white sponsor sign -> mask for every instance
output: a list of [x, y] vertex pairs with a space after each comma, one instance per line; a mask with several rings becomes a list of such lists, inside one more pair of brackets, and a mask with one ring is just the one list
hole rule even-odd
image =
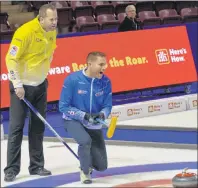
[[123, 121], [124, 119], [125, 110], [124, 112], [125, 107], [122, 105], [118, 106], [113, 106], [110, 116], [107, 118], [109, 119], [113, 116], [117, 116], [119, 119], [119, 121]]
[[197, 101], [198, 101], [197, 97], [198, 97], [196, 93], [195, 95], [193, 95], [189, 96], [187, 101], [188, 107], [189, 110], [193, 109], [197, 109], [198, 108], [197, 105]]
[[186, 101], [184, 97], [179, 98], [175, 97], [176, 98], [171, 98], [167, 100], [167, 105], [166, 103], [165, 111], [167, 111], [167, 113], [170, 113], [183, 111], [187, 110]]
[[[118, 120], [121, 121], [139, 118], [144, 117], [157, 115], [171, 113], [176, 112], [183, 111], [187, 110], [185, 97], [176, 97], [172, 98], [156, 100], [149, 101], [136, 103], [131, 104], [127, 104], [118, 106], [114, 106], [112, 110], [112, 114], [110, 115], [115, 115], [118, 116]], [[110, 118], [112, 116], [108, 117]]]
[[143, 117], [147, 116], [146, 110], [146, 106], [142, 104], [138, 103], [137, 104], [131, 105], [126, 107], [125, 110], [125, 119], [127, 120], [137, 118]]

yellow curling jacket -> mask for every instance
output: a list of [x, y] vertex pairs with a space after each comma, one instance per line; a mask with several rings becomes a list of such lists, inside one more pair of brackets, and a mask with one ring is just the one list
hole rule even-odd
[[15, 88], [24, 85], [36, 86], [42, 83], [46, 79], [48, 72], [50, 68], [50, 64], [53, 57], [53, 53], [56, 47], [56, 31], [45, 32], [41, 26], [39, 22], [38, 17], [26, 23], [19, 28], [15, 32], [9, 48], [8, 52], [6, 56], [6, 63], [9, 75], [9, 79], [11, 80]]

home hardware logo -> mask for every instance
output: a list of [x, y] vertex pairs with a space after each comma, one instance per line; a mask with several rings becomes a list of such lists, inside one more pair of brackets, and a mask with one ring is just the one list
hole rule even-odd
[[150, 113], [158, 111], [162, 111], [161, 110], [162, 105], [149, 105], [148, 108], [148, 112]]
[[197, 100], [194, 100], [192, 101], [193, 107], [197, 107]]
[[157, 61], [159, 65], [174, 63], [185, 62], [185, 55], [187, 54], [187, 50], [184, 48], [178, 49], [174, 49], [170, 48], [172, 49], [161, 49], [155, 50], [155, 53]]
[[182, 107], [181, 106], [182, 102], [169, 102], [168, 105], [168, 109], [173, 109]]
[[132, 109], [127, 109], [127, 116], [139, 115], [141, 113], [142, 109], [143, 108], [134, 108]]
[[168, 50], [166, 49], [158, 49], [160, 50], [156, 50], [155, 52], [158, 64], [160, 65], [165, 64], [169, 64], [170, 62], [169, 53], [168, 55]]

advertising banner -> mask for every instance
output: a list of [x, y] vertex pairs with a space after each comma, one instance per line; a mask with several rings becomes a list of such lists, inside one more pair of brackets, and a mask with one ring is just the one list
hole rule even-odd
[[[71, 73], [82, 69], [86, 67], [86, 58], [88, 53], [92, 51], [101, 51], [107, 54], [108, 66], [106, 73], [112, 81], [112, 85], [113, 93], [162, 86], [196, 81], [197, 79], [196, 71], [193, 59], [190, 45], [186, 29], [183, 25], [178, 27], [146, 30], [118, 33], [92, 35], [79, 37], [61, 38], [57, 39], [57, 47], [51, 67], [48, 74], [49, 85], [48, 92], [48, 101], [54, 101], [59, 100], [64, 79]], [[1, 44], [0, 48], [1, 50], [1, 108], [5, 107], [9, 107], [9, 97], [8, 78], [5, 59], [9, 44]]]

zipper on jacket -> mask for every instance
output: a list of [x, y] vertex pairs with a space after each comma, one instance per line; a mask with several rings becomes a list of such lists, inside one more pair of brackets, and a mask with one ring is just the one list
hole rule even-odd
[[[44, 36], [44, 40], [46, 44], [45, 47], [45, 59], [47, 56], [47, 50], [48, 42], [47, 37], [45, 32]], [[45, 63], [43, 61], [42, 65], [43, 73], [45, 69], [44, 66], [45, 68]]]
[[44, 35], [44, 40], [46, 44], [45, 49], [45, 59], [46, 57], [47, 49], [48, 41], [45, 33]]
[[90, 115], [92, 111], [92, 103], [93, 91], [93, 87], [94, 77], [91, 82], [91, 86], [90, 97]]

